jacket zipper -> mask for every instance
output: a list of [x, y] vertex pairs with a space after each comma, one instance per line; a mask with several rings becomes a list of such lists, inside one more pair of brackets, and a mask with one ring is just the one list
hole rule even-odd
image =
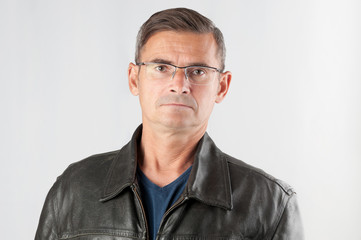
[[[165, 219], [170, 213], [171, 212], [176, 208], [182, 204], [187, 200], [188, 200], [188, 196], [187, 196], [183, 197], [183, 198], [179, 200], [166, 211], [163, 216], [161, 221], [160, 226], [158, 230], [158, 233], [162, 231], [163, 227], [163, 222], [164, 224]], [[156, 239], [158, 240], [159, 238], [157, 235]]]
[[140, 197], [137, 190], [137, 187], [133, 184], [131, 187], [131, 188], [135, 194], [141, 207], [143, 216], [145, 222], [146, 232], [146, 239], [150, 239], [149, 236], [148, 225], [146, 216], [144, 207], [143, 205]]

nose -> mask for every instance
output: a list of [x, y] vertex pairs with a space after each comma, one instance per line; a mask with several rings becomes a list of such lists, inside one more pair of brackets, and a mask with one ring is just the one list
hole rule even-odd
[[185, 71], [185, 69], [183, 69], [177, 68], [171, 80], [170, 87], [170, 91], [174, 93], [181, 94], [188, 94], [190, 91], [190, 84], [186, 78]]

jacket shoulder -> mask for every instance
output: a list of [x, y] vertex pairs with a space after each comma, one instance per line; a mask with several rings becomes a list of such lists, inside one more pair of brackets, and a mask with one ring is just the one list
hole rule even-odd
[[295, 193], [293, 188], [285, 182], [272, 176], [261, 169], [248, 164], [242, 161], [227, 154], [223, 153], [226, 160], [228, 164], [231, 175], [235, 181], [242, 181], [246, 178], [248, 180], [252, 180], [256, 182], [259, 187], [266, 185], [267, 187], [272, 186], [276, 189], [278, 189], [288, 195], [291, 195]]
[[105, 177], [114, 158], [116, 157], [120, 150], [113, 151], [102, 153], [92, 155], [86, 158], [79, 161], [73, 163], [68, 166], [63, 173], [59, 176], [57, 180], [59, 181], [63, 180], [67, 180], [72, 181], [73, 178], [81, 179], [85, 177], [90, 177], [94, 178], [98, 176], [101, 177]]
[[303, 239], [302, 225], [295, 193], [291, 186], [267, 173], [262, 170], [226, 154], [224, 156], [228, 165], [230, 175], [233, 201], [233, 210], [236, 215], [242, 216], [242, 220], [247, 219], [251, 226], [259, 226], [259, 223], [262, 223], [262, 227], [254, 230], [259, 233], [264, 230], [262, 239]]

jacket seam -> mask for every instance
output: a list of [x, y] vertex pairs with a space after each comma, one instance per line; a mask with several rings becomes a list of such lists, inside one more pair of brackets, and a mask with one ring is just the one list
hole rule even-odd
[[70, 239], [77, 238], [83, 236], [96, 235], [109, 236], [126, 237], [136, 239], [142, 238], [142, 234], [138, 234], [128, 230], [115, 230], [112, 232], [109, 230], [102, 230], [104, 231], [97, 229], [83, 229], [82, 231], [78, 231], [72, 234], [70, 232], [66, 232], [62, 234], [62, 236], [58, 239]]
[[[225, 174], [224, 175], [223, 179], [226, 193], [226, 197], [227, 201], [226, 205], [228, 205], [228, 203], [231, 203], [227, 207], [232, 209], [232, 200], [230, 194], [230, 188], [231, 182], [229, 178], [230, 178], [229, 174], [230, 175], [229, 171], [227, 158], [226, 156], [222, 156], [222, 169]], [[227, 180], [227, 175], [228, 177], [228, 183]]]
[[113, 234], [97, 233], [86, 233], [82, 234], [78, 234], [70, 237], [61, 238], [57, 238], [60, 240], [73, 239], [85, 236], [98, 235], [104, 236], [121, 237], [125, 237], [135, 239], [140, 239], [139, 237], [127, 236]]
[[245, 238], [241, 235], [226, 235], [208, 234], [210, 235], [204, 234], [200, 235], [196, 234], [158, 234], [159, 237], [165, 237], [170, 236], [171, 238], [169, 239], [176, 239], [189, 238], [204, 239], [214, 238], [214, 237], [218, 238], [222, 238], [229, 239], [229, 238], [233, 239], [237, 239], [244, 240]]
[[268, 240], [268, 238], [272, 240], [278, 228], [283, 217], [285, 213], [290, 200], [294, 195], [293, 193], [291, 196], [283, 196], [285, 197], [282, 199], [282, 203], [284, 203], [285, 202], [285, 198], [287, 197], [287, 198], [286, 202], [283, 207], [282, 209], [278, 211], [278, 220], [277, 220], [275, 225], [273, 229], [273, 231], [269, 231], [267, 238]]

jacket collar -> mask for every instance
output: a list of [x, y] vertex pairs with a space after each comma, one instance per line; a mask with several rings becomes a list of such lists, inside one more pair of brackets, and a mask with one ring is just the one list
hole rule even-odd
[[[226, 157], [216, 146], [206, 132], [198, 144], [192, 169], [184, 193], [185, 197], [192, 198], [209, 205], [223, 208], [228, 210], [232, 209], [232, 201], [230, 177]], [[131, 186], [136, 180], [137, 154], [137, 148], [142, 132], [142, 125], [140, 125], [133, 134], [131, 141], [120, 150], [112, 162], [106, 178], [106, 183], [101, 201], [106, 201], [111, 199], [118, 195], [127, 187]]]

